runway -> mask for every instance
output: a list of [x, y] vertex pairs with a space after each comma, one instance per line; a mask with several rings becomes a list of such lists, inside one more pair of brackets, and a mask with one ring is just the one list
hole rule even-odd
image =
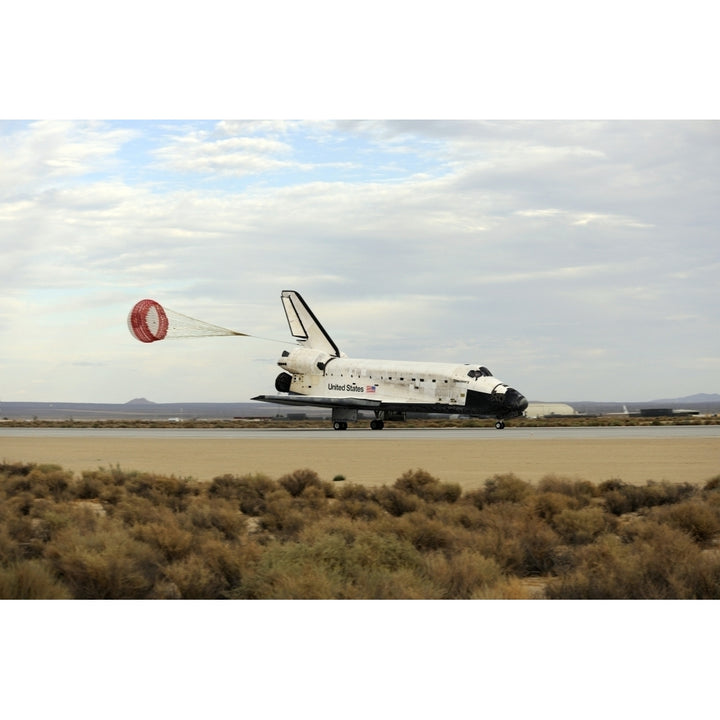
[[380, 432], [358, 428], [339, 433], [331, 430], [241, 429], [138, 429], [0, 428], [0, 460], [58, 464], [78, 474], [85, 470], [113, 467], [206, 480], [228, 473], [238, 475], [260, 473], [276, 478], [300, 468], [313, 468], [325, 481], [341, 475], [348, 481], [372, 485], [391, 484], [407, 470], [422, 468], [445, 482], [459, 482], [465, 490], [480, 487], [486, 479], [498, 473], [513, 473], [526, 481], [536, 482], [549, 473], [596, 482], [612, 478], [643, 484], [646, 480], [701, 483], [720, 473], [720, 426], [689, 426], [554, 428], [507, 428], [502, 431], [485, 428], [429, 429], [387, 429]]

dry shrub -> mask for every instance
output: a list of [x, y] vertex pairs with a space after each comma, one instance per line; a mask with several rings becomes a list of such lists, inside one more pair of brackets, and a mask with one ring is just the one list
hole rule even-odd
[[18, 515], [11, 515], [6, 521], [5, 526], [8, 537], [15, 547], [16, 557], [28, 559], [41, 557], [47, 537], [47, 533], [40, 519], [30, 517], [27, 513]]
[[566, 543], [573, 544], [588, 544], [613, 527], [613, 519], [601, 507], [586, 507], [578, 510], [566, 509], [557, 514], [553, 519], [552, 526]]
[[480, 588], [473, 593], [472, 599], [516, 600], [526, 600], [535, 598], [536, 596], [526, 582], [516, 577], [503, 577], [497, 581], [494, 585]]
[[24, 476], [28, 475], [36, 465], [33, 463], [28, 463], [14, 462], [10, 463], [6, 462], [0, 462], [0, 481], [11, 477]]
[[79, 499], [100, 499], [108, 482], [109, 476], [103, 471], [84, 471], [81, 475], [80, 479], [75, 481], [74, 486], [74, 495]]
[[223, 541], [213, 538], [202, 538], [193, 548], [192, 553], [163, 567], [149, 595], [151, 598], [174, 599], [221, 599], [232, 595], [231, 590], [240, 584], [243, 578], [258, 561], [260, 553], [258, 547], [252, 543], [244, 545]]
[[0, 599], [16, 599], [21, 600], [44, 599], [70, 599], [71, 595], [67, 587], [61, 583], [42, 560], [30, 560], [12, 564], [6, 568], [0, 568]]
[[442, 598], [442, 589], [436, 586], [426, 574], [415, 571], [409, 568], [402, 568], [392, 571], [377, 571], [370, 569], [358, 579], [354, 585], [350, 587], [346, 598], [389, 600], [393, 599], [416, 600], [438, 599]]
[[340, 501], [359, 501], [363, 502], [372, 500], [374, 496], [373, 490], [367, 486], [354, 483], [350, 483], [346, 484], [343, 484], [336, 493], [336, 498]]
[[209, 530], [216, 530], [225, 538], [229, 540], [236, 539], [247, 532], [247, 519], [237, 508], [236, 504], [228, 500], [199, 498], [192, 503], [185, 514], [185, 518], [192, 529]]
[[465, 599], [473, 597], [475, 593], [488, 588], [496, 584], [502, 576], [501, 569], [496, 561], [472, 550], [465, 549], [456, 555], [449, 557], [439, 552], [429, 554], [424, 558], [425, 571], [432, 582], [440, 588], [442, 597], [448, 599]]
[[74, 487], [75, 496], [80, 499], [89, 499], [96, 498], [104, 504], [112, 506], [116, 505], [128, 494], [125, 487], [128, 476], [118, 467], [108, 469], [102, 468], [90, 471], [83, 471], [80, 479], [75, 482]]
[[245, 577], [230, 594], [230, 597], [256, 599], [323, 599], [339, 597], [340, 585], [338, 575], [342, 562], [338, 558], [339, 550], [345, 543], [340, 536], [326, 536], [311, 544], [271, 542], [264, 550], [253, 572]]
[[648, 481], [645, 486], [630, 485], [619, 479], [604, 481], [598, 486], [600, 494], [608, 511], [616, 515], [634, 512], [642, 508], [648, 508], [660, 505], [676, 503], [690, 497], [696, 493], [696, 488], [688, 483], [673, 483]]
[[277, 483], [263, 474], [247, 475], [239, 477], [227, 474], [213, 479], [208, 489], [208, 496], [239, 501], [241, 512], [251, 516], [259, 516], [266, 511], [265, 497], [271, 492], [277, 489]]
[[204, 539], [195, 549], [196, 554], [204, 560], [205, 564], [223, 580], [223, 593], [240, 584], [244, 576], [250, 573], [261, 557], [261, 548], [255, 542], [231, 543], [214, 539]]
[[525, 550], [521, 539], [523, 531], [530, 517], [529, 511], [524, 507], [515, 503], [495, 503], [485, 507], [482, 512], [482, 528], [474, 534], [474, 548], [487, 557], [493, 558], [500, 565], [504, 572], [522, 572], [525, 560]]
[[422, 553], [440, 550], [451, 552], [455, 549], [456, 537], [451, 527], [439, 520], [427, 517], [424, 513], [418, 512], [406, 513], [394, 522], [393, 530], [399, 537], [409, 540], [416, 549]]
[[34, 466], [26, 473], [10, 476], [3, 484], [7, 497], [23, 494], [28, 494], [35, 498], [50, 498], [56, 501], [71, 499], [70, 487], [73, 480], [72, 472], [63, 470], [59, 465], [46, 464]]
[[541, 519], [534, 515], [531, 508], [514, 503], [496, 503], [485, 507], [480, 513], [481, 523], [476, 531], [463, 538], [464, 546], [474, 548], [485, 556], [494, 559], [505, 572], [525, 576], [548, 572], [554, 567], [556, 559], [556, 547], [560, 541], [557, 533]]
[[285, 489], [278, 489], [268, 494], [266, 498], [266, 511], [260, 518], [261, 527], [279, 537], [285, 539], [295, 539], [306, 523], [306, 516], [299, 510], [299, 505]]
[[308, 469], [300, 469], [281, 477], [277, 482], [293, 497], [298, 497], [307, 487], [321, 487], [322, 484], [318, 475], [315, 471]]
[[570, 495], [553, 491], [543, 491], [537, 493], [531, 506], [535, 515], [545, 521], [550, 522], [561, 512], [568, 509], [575, 510], [580, 507], [580, 503], [577, 499]]
[[630, 562], [626, 548], [618, 538], [613, 536], [605, 536], [596, 543], [580, 548], [575, 553], [569, 552], [567, 569], [549, 582], [546, 588], [546, 597], [554, 599], [610, 599], [627, 597], [627, 578], [632, 571], [628, 566]]
[[281, 543], [274, 541], [265, 548], [253, 572], [231, 593], [232, 597], [272, 599], [309, 598], [391, 598], [436, 597], [437, 591], [423, 574], [422, 558], [409, 542], [392, 535], [363, 531], [352, 537], [341, 530], [337, 532], [328, 531], [321, 534], [303, 535], [304, 542]]
[[65, 530], [46, 546], [45, 556], [50, 562], [56, 574], [70, 589], [75, 598], [86, 599], [129, 599], [145, 597], [154, 584], [161, 557], [158, 552], [146, 544], [132, 538], [121, 528], [105, 520], [96, 534], [84, 535], [71, 528]]
[[320, 561], [342, 568], [345, 575], [354, 578], [360, 573], [371, 569], [393, 571], [403, 568], [419, 569], [421, 565], [421, 555], [408, 538], [401, 533], [396, 532], [397, 521], [388, 519], [374, 523], [358, 523], [346, 518], [337, 518], [320, 522], [303, 530], [299, 539], [300, 543], [314, 550], [314, 557]]
[[350, 544], [354, 543], [357, 537], [364, 532], [375, 525], [360, 521], [356, 521], [346, 516], [329, 515], [324, 517], [319, 518], [317, 522], [307, 525], [301, 532], [297, 541], [306, 544], [314, 544], [327, 535], [336, 535], [342, 538], [346, 544]]
[[717, 598], [720, 592], [720, 560], [703, 553], [687, 534], [668, 525], [661, 525], [652, 521], [636, 519], [622, 528], [621, 537], [606, 534], [595, 543], [577, 549], [570, 569], [548, 583], [546, 593], [549, 598], [606, 599], [664, 599]]
[[379, 505], [392, 516], [399, 517], [406, 513], [413, 512], [419, 509], [423, 501], [419, 499], [416, 495], [410, 494], [399, 489], [383, 486], [375, 490], [375, 497]]
[[483, 516], [482, 512], [473, 504], [467, 503], [463, 497], [459, 502], [451, 505], [442, 505], [434, 509], [433, 516], [434, 517], [449, 525], [466, 530], [476, 530], [484, 527]]
[[162, 577], [157, 579], [154, 586], [148, 594], [147, 599], [172, 600], [182, 599], [182, 593], [175, 583], [165, 578]]
[[266, 579], [270, 586], [262, 597], [266, 599], [329, 599], [346, 597], [341, 590], [337, 580], [327, 568], [306, 563], [286, 567], [283, 571], [277, 570], [271, 571]]
[[442, 483], [425, 470], [407, 470], [401, 477], [397, 479], [394, 485], [396, 489], [416, 496], [428, 502], [444, 502], [455, 503], [461, 494], [461, 488], [459, 484], [453, 483]]
[[331, 511], [333, 515], [344, 515], [353, 519], [368, 521], [376, 520], [383, 512], [377, 503], [370, 501], [365, 501], [353, 499], [345, 499], [337, 502], [333, 507]]
[[219, 599], [227, 588], [227, 583], [220, 573], [208, 565], [200, 555], [194, 554], [165, 566], [162, 570], [162, 578], [153, 589], [153, 593], [159, 595], [164, 592], [169, 593], [166, 597], [178, 597], [184, 599]]
[[365, 530], [358, 534], [352, 546], [351, 563], [367, 571], [380, 569], [392, 572], [403, 569], [418, 570], [421, 566], [421, 556], [413, 544], [406, 539], [393, 534], [379, 534], [370, 530]]
[[159, 506], [150, 499], [135, 495], [126, 495], [123, 499], [119, 501], [112, 515], [120, 520], [127, 526], [131, 527], [135, 525], [147, 524], [160, 521], [167, 516], [167, 509]]
[[560, 494], [575, 499], [578, 507], [588, 504], [592, 498], [597, 496], [598, 492], [597, 487], [588, 481], [577, 479], [573, 479], [561, 476], [551, 474], [543, 477], [539, 482], [537, 488], [538, 492], [542, 493], [546, 492]]
[[[112, 468], [84, 473], [78, 481], [57, 466], [0, 466], [0, 593], [25, 597], [134, 598], [275, 598], [427, 598], [534, 597], [547, 580], [547, 597], [720, 597], [720, 553], [699, 543], [710, 545], [720, 533], [720, 477], [709, 480], [702, 492], [687, 484], [649, 483], [639, 488], [614, 479], [596, 487], [579, 480], [546, 475], [536, 489], [510, 473], [489, 478], [481, 489], [465, 494], [420, 469], [406, 472], [391, 486], [375, 488], [353, 484], [323, 483], [312, 470], [297, 470], [276, 482], [264, 476], [219, 476], [209, 484]], [[248, 536], [248, 516], [254, 514], [253, 533]]]
[[29, 491], [23, 491], [9, 496], [4, 505], [7, 514], [10, 518], [14, 517], [27, 516], [30, 512], [36, 499]]
[[187, 507], [191, 496], [197, 493], [196, 484], [188, 480], [172, 476], [168, 477], [151, 473], [131, 473], [125, 483], [126, 491], [131, 495], [138, 496], [152, 502], [156, 505], [163, 505], [176, 512], [183, 512]]
[[7, 525], [9, 521], [5, 520], [0, 526], [0, 565], [21, 561], [25, 556], [24, 549], [10, 533]]
[[697, 494], [698, 489], [693, 485], [689, 483], [671, 483], [666, 481], [656, 482], [651, 480], [647, 482], [645, 486], [640, 488], [641, 492], [640, 497], [641, 507], [651, 507], [678, 503], [690, 498]]
[[634, 491], [621, 490], [617, 488], [613, 488], [603, 492], [603, 496], [604, 504], [608, 512], [618, 516], [632, 512], [637, 506], [635, 499], [631, 493]]
[[133, 537], [159, 550], [165, 560], [171, 562], [183, 558], [189, 554], [193, 545], [193, 535], [168, 518], [161, 522], [155, 522], [137, 526], [133, 529]]
[[660, 522], [665, 522], [686, 532], [697, 542], [706, 542], [710, 540], [720, 532], [720, 511], [717, 507], [713, 507], [699, 500], [690, 500], [654, 509], [651, 517]]
[[31, 546], [36, 546], [37, 555], [41, 554], [43, 546], [61, 530], [71, 525], [90, 531], [94, 531], [98, 515], [84, 507], [78, 507], [74, 504], [68, 503], [56, 503], [43, 498], [38, 498], [33, 503], [25, 520], [29, 520], [30, 538], [26, 537], [26, 542]]
[[327, 508], [328, 504], [328, 499], [322, 486], [307, 486], [298, 497], [300, 507], [306, 511], [314, 511], [315, 515]]
[[551, 527], [535, 518], [528, 519], [518, 539], [518, 544], [522, 554], [522, 565], [516, 570], [523, 576], [530, 576], [538, 574], [544, 574], [554, 570], [557, 559], [557, 548], [561, 541], [560, 537]]
[[481, 493], [482, 506], [495, 503], [520, 503], [536, 491], [528, 482], [522, 480], [511, 473], [507, 474], [498, 474], [486, 480], [484, 484], [484, 488]]

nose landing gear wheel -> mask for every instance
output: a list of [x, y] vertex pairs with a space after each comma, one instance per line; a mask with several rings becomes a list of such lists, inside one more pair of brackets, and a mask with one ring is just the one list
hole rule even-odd
[[333, 423], [333, 429], [337, 431], [343, 430], [347, 430], [347, 422], [341, 421], [337, 421]]
[[498, 420], [495, 424], [496, 429], [501, 430], [505, 428], [505, 424], [504, 421], [500, 420]]
[[374, 430], [382, 430], [384, 427], [384, 422], [381, 420], [372, 420], [370, 424], [371, 429]]

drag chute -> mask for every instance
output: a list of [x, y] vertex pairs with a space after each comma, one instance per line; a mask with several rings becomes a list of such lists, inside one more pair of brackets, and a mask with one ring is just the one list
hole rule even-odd
[[151, 299], [143, 299], [134, 305], [128, 316], [128, 326], [131, 334], [138, 340], [145, 343], [155, 342], [167, 338], [218, 336], [246, 336], [248, 335], [204, 322], [166, 308], [156, 301]]

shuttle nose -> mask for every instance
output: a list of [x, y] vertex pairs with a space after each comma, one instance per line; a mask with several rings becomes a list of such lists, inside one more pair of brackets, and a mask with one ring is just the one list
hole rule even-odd
[[504, 398], [504, 404], [508, 410], [512, 410], [521, 413], [527, 409], [528, 405], [528, 401], [523, 395], [513, 388], [508, 388], [505, 393]]

